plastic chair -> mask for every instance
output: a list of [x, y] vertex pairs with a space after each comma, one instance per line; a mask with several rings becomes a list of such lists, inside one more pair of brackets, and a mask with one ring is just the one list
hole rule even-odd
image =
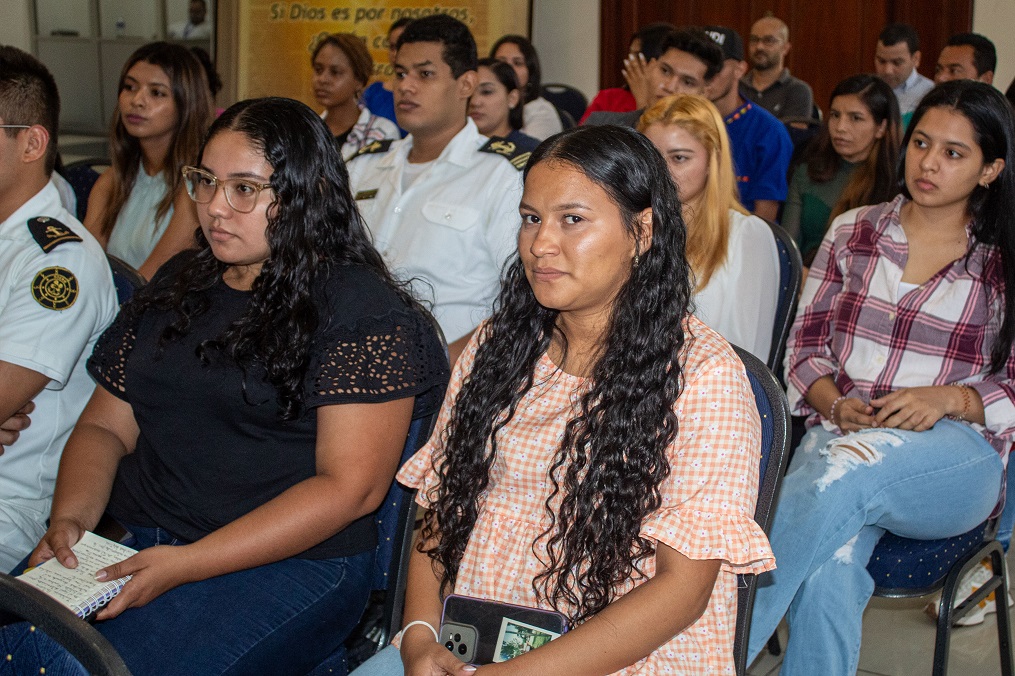
[[782, 381], [782, 365], [786, 344], [796, 313], [802, 281], [802, 261], [800, 252], [793, 238], [779, 225], [769, 222], [775, 238], [778, 252], [780, 268], [780, 286], [771, 346], [767, 364], [768, 368]]
[[[993, 592], [996, 599], [999, 656], [1002, 676], [1012, 676], [1015, 671], [1012, 655], [1005, 553], [997, 540], [998, 518], [994, 517], [963, 534], [938, 540], [914, 540], [886, 532], [878, 542], [867, 565], [867, 570], [875, 583], [874, 596], [886, 598], [916, 598], [940, 591], [932, 672], [933, 676], [944, 676], [947, 671], [952, 626]], [[985, 558], [990, 558], [993, 576], [974, 593], [960, 595], [959, 580]], [[769, 653], [777, 655], [782, 651], [778, 637], [774, 633], [768, 643]], [[1008, 483], [1007, 500], [1015, 499], [1015, 484]], [[956, 599], [963, 599], [956, 608]]]
[[[353, 631], [346, 643], [338, 648], [313, 670], [313, 674], [341, 676], [386, 646], [401, 626], [408, 572], [408, 562], [411, 552], [415, 523], [416, 503], [414, 499], [416, 491], [394, 481], [375, 517], [378, 537], [372, 590], [373, 596], [361, 622]], [[434, 411], [431, 415], [415, 419], [411, 422], [399, 464], [400, 468], [429, 438], [437, 421], [438, 411]], [[434, 326], [447, 354], [447, 343], [440, 328], [434, 320]]]
[[[784, 472], [789, 440], [789, 405], [782, 387], [769, 368], [753, 355], [741, 348], [734, 346], [745, 367], [755, 398], [762, 424], [762, 453], [759, 476], [760, 486], [754, 519], [765, 532], [769, 532], [773, 510]], [[746, 664], [749, 633], [758, 576], [752, 574], [738, 575], [738, 605], [734, 649], [736, 673], [740, 676], [746, 674]]]
[[[44, 593], [6, 574], [0, 574], [0, 627], [25, 620], [65, 649], [91, 674], [99, 676], [130, 676], [130, 672], [114, 648], [94, 627], [78, 618], [67, 608]], [[22, 660], [36, 652], [31, 645], [27, 645], [18, 653]], [[25, 640], [30, 643], [37, 640], [35, 631]]]
[[[941, 590], [938, 612], [932, 674], [938, 676], [946, 675], [952, 626], [993, 592], [996, 599], [999, 656], [1002, 676], [1011, 676], [1015, 670], [1012, 656], [1005, 555], [1001, 544], [996, 540], [998, 519], [992, 518], [960, 536], [936, 540], [913, 540], [886, 532], [873, 551], [867, 570], [875, 582], [874, 595], [887, 598], [910, 598], [923, 596]], [[960, 593], [959, 580], [985, 558], [990, 558], [993, 574], [989, 581], [972, 594]], [[1015, 499], [1015, 491], [1009, 483], [1007, 499]], [[956, 608], [954, 602], [958, 599], [964, 599]]]
[[110, 164], [110, 160], [103, 158], [91, 158], [70, 163], [64, 167], [62, 174], [70, 184], [74, 191], [77, 201], [77, 210], [76, 217], [83, 222], [86, 213], [89, 195], [100, 175]]
[[112, 271], [113, 279], [116, 290], [118, 303], [122, 305], [133, 296], [134, 293], [147, 283], [145, 279], [131, 266], [122, 260], [112, 255], [107, 253], [106, 257]]
[[573, 128], [576, 120], [580, 120], [588, 106], [588, 102], [584, 94], [579, 90], [569, 85], [556, 83], [543, 84], [540, 89], [541, 96], [549, 101], [559, 110], [568, 114], [571, 122], [571, 127], [564, 128]]

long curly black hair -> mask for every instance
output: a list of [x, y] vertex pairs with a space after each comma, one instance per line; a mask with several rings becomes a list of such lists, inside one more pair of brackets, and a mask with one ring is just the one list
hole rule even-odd
[[[610, 322], [587, 388], [580, 392], [579, 412], [568, 424], [549, 471], [552, 493], [545, 503], [550, 525], [538, 538], [548, 546], [544, 569], [532, 582], [536, 595], [578, 623], [596, 614], [615, 598], [619, 586], [642, 573], [641, 562], [655, 551], [651, 542], [639, 534], [643, 520], [661, 505], [659, 486], [670, 470], [665, 451], [678, 434], [674, 404], [682, 387], [681, 353], [686, 341], [683, 321], [689, 310], [692, 287], [685, 251], [685, 229], [675, 188], [660, 154], [646, 138], [629, 128], [598, 126], [572, 129], [547, 139], [534, 151], [526, 169], [526, 180], [532, 167], [544, 162], [577, 169], [607, 193], [621, 212], [626, 230], [635, 241], [644, 234], [639, 215], [647, 208], [653, 209], [651, 244], [616, 297]], [[534, 385], [535, 365], [554, 339], [567, 343], [557, 325], [558, 311], [539, 305], [517, 256], [508, 266], [493, 315], [484, 328], [472, 370], [459, 391], [448, 426], [441, 433], [443, 450], [433, 462], [441, 481], [425, 519], [423, 545], [446, 594], [453, 586], [503, 441], [498, 435], [513, 417], [520, 400]], [[550, 507], [560, 493], [564, 495], [558, 513]]]
[[[308, 106], [293, 100], [275, 97], [242, 101], [227, 109], [212, 126], [200, 153], [217, 134], [229, 130], [242, 133], [259, 150], [274, 169], [269, 181], [274, 199], [268, 209], [266, 235], [270, 253], [252, 287], [250, 303], [244, 315], [233, 323], [222, 336], [201, 343], [198, 354], [206, 361], [211, 350], [222, 350], [246, 372], [256, 366], [265, 369], [268, 381], [276, 388], [279, 418], [291, 421], [302, 413], [304, 376], [307, 371], [311, 339], [320, 319], [312, 297], [331, 266], [357, 264], [366, 266], [391, 285], [408, 305], [417, 306], [403, 286], [394, 281], [368, 235], [350, 191], [347, 170], [323, 121]], [[198, 248], [169, 282], [148, 284], [123, 310], [138, 316], [149, 308], [170, 310], [176, 314], [161, 336], [161, 345], [186, 335], [194, 319], [210, 309], [206, 291], [219, 283], [228, 266], [216, 258], [200, 228], [196, 233]]]

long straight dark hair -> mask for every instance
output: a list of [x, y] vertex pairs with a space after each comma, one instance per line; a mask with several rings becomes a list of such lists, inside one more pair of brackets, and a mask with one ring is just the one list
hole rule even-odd
[[[590, 618], [615, 599], [618, 587], [642, 573], [641, 562], [655, 551], [652, 542], [639, 534], [643, 520], [661, 505], [659, 487], [670, 471], [666, 450], [678, 434], [674, 405], [683, 385], [681, 358], [687, 337], [684, 328], [692, 292], [689, 267], [684, 256], [686, 234], [676, 190], [662, 157], [645, 137], [632, 130], [611, 125], [572, 129], [547, 139], [532, 153], [525, 176], [539, 163], [576, 169], [606, 192], [619, 209], [627, 232], [636, 239], [643, 235], [639, 214], [652, 208], [652, 242], [617, 295], [587, 388], [580, 391], [576, 414], [568, 422], [547, 474], [553, 488], [544, 505], [550, 525], [538, 538], [547, 545], [544, 569], [532, 581], [534, 593], [578, 622]], [[557, 326], [558, 311], [539, 305], [518, 257], [509, 264], [491, 319], [484, 326], [471, 373], [456, 396], [449, 424], [440, 434], [440, 451], [434, 454], [434, 470], [440, 477], [439, 487], [429, 496], [434, 507], [426, 512], [423, 542], [435, 543], [427, 552], [446, 592], [453, 587], [502, 443], [501, 432], [514, 415], [521, 399], [534, 385], [536, 364], [555, 337], [567, 345]], [[559, 511], [552, 506], [560, 498]]]
[[977, 185], [970, 194], [967, 207], [975, 240], [967, 255], [971, 257], [979, 244], [997, 246], [1003, 288], [995, 289], [1003, 299], [1003, 317], [1001, 326], [991, 352], [991, 372], [1001, 371], [1010, 357], [1015, 337], [1015, 227], [1011, 224], [1015, 210], [1015, 116], [1006, 98], [990, 85], [973, 80], [957, 80], [938, 85], [927, 94], [914, 112], [902, 145], [898, 188], [906, 198], [913, 198], [905, 181], [905, 166], [907, 150], [913, 134], [926, 112], [933, 108], [947, 108], [964, 116], [972, 124], [975, 140], [983, 153], [984, 164], [1002, 158], [1006, 166], [988, 187]]
[[[896, 175], [902, 130], [897, 99], [889, 86], [876, 76], [864, 74], [847, 78], [836, 86], [829, 99], [829, 108], [838, 96], [856, 95], [866, 107], [877, 125], [885, 123], [885, 132], [881, 138], [876, 140], [870, 153], [853, 174], [832, 210], [830, 220], [855, 207], [888, 201], [897, 194]], [[832, 180], [844, 162], [832, 145], [828, 120], [827, 116], [806, 160], [809, 178], [817, 184]]]
[[[163, 168], [162, 174], [167, 186], [167, 192], [156, 208], [155, 221], [161, 220], [168, 212], [182, 184], [181, 168], [194, 162], [212, 118], [213, 108], [211, 94], [204, 68], [196, 56], [183, 46], [164, 42], [155, 42], [141, 46], [126, 61], [120, 75], [117, 92], [123, 91], [127, 73], [136, 64], [143, 61], [161, 68], [169, 79], [178, 120]], [[111, 195], [100, 224], [100, 231], [107, 239], [114, 227], [120, 212], [130, 195], [137, 177], [141, 156], [141, 148], [139, 140], [129, 135], [121, 119], [121, 112], [117, 103], [110, 125], [110, 140], [113, 183]]]

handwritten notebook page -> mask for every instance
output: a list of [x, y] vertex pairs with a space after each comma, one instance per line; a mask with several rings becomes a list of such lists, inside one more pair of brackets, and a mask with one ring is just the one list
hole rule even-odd
[[94, 576], [98, 570], [122, 561], [136, 553], [134, 549], [86, 531], [84, 536], [72, 549], [78, 560], [78, 568], [66, 569], [55, 557], [21, 575], [19, 579], [47, 593], [82, 617], [108, 602], [130, 578], [129, 576], [110, 581], [97, 581]]

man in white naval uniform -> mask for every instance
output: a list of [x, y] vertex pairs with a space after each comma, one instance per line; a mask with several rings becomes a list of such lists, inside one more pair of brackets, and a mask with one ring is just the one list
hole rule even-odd
[[41, 62], [12, 47], [0, 47], [0, 421], [9, 421], [34, 400], [31, 423], [16, 440], [3, 447], [0, 457], [0, 570], [8, 572], [33, 549], [45, 532], [60, 454], [74, 424], [95, 387], [84, 365], [100, 332], [114, 319], [117, 306], [112, 276], [101, 247], [62, 205], [58, 191], [50, 179], [56, 157], [56, 130], [60, 104], [54, 80]]
[[348, 162], [351, 185], [358, 206], [381, 254], [397, 276], [412, 280], [415, 291], [434, 303], [434, 315], [444, 330], [453, 364], [479, 322], [490, 314], [492, 302], [498, 292], [501, 268], [516, 248], [521, 190], [520, 172], [528, 156], [506, 141], [492, 141], [481, 135], [467, 113], [468, 100], [477, 84], [475, 40], [465, 25], [447, 15], [436, 15], [412, 21], [400, 38], [395, 63], [396, 82], [394, 96], [398, 124], [410, 134], [403, 140], [370, 143]]

